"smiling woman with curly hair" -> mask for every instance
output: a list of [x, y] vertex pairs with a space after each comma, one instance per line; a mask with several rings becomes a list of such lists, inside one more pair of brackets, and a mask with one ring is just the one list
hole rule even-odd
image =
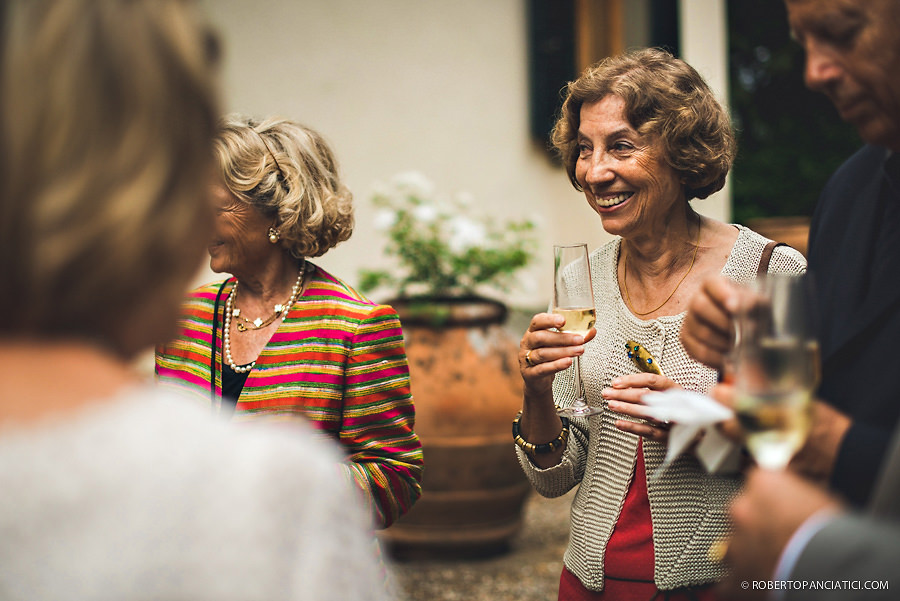
[[[540, 494], [557, 497], [577, 486], [571, 515], [572, 531], [560, 584], [560, 599], [651, 599], [664, 590], [666, 600], [710, 599], [710, 586], [724, 574], [724, 567], [706, 556], [711, 543], [728, 532], [726, 502], [739, 486], [739, 478], [707, 474], [694, 456], [683, 454], [655, 478], [647, 477], [661, 466], [668, 440], [667, 425], [648, 419], [639, 399], [647, 391], [680, 387], [705, 393], [717, 380], [717, 372], [690, 359], [678, 339], [688, 301], [710, 275], [718, 272], [736, 281], [752, 280], [760, 269], [797, 274], [805, 269], [805, 259], [794, 249], [779, 247], [764, 258], [770, 241], [746, 228], [701, 216], [689, 203], [722, 189], [736, 149], [728, 114], [692, 66], [661, 50], [646, 49], [611, 57], [591, 67], [570, 84], [553, 136], [570, 180], [598, 216], [603, 229], [616, 237], [589, 255], [597, 325], [585, 336], [558, 331], [565, 323], [561, 315], [536, 314], [521, 342], [520, 364], [525, 390], [517, 440], [521, 465]], [[586, 401], [594, 415], [579, 414], [564, 423], [556, 409], [574, 404], [573, 356], [581, 356]], [[643, 347], [662, 373], [641, 373], [625, 350], [628, 340]]]

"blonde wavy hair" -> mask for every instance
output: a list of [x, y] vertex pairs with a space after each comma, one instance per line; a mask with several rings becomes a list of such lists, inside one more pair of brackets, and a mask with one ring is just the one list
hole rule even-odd
[[722, 188], [736, 153], [736, 141], [729, 115], [717, 100], [708, 85], [694, 68], [663, 50], [650, 48], [629, 52], [608, 58], [590, 67], [576, 80], [567, 85], [565, 99], [550, 139], [559, 153], [571, 182], [578, 191], [582, 190], [574, 174], [578, 156], [577, 139], [581, 109], [584, 104], [598, 101], [610, 94], [624, 100], [626, 120], [641, 134], [655, 138], [661, 143], [664, 160], [679, 173], [683, 181], [687, 200], [706, 197]]
[[264, 215], [276, 219], [282, 245], [296, 258], [317, 257], [351, 236], [354, 224], [352, 194], [339, 178], [337, 161], [332, 151], [321, 135], [309, 128], [288, 119], [274, 118], [258, 121], [246, 116], [232, 115], [225, 119], [215, 145], [215, 152], [225, 185], [240, 200], [253, 206]]
[[197, 13], [193, 0], [8, 0], [2, 4], [3, 31], [0, 82], [0, 122], [3, 170], [0, 184], [0, 304], [0, 334], [89, 338], [122, 352], [123, 346], [160, 328], [161, 317], [177, 317], [177, 300], [200, 264], [207, 237], [211, 232], [212, 209], [207, 190], [213, 164], [211, 151], [219, 114], [216, 71], [218, 40]]

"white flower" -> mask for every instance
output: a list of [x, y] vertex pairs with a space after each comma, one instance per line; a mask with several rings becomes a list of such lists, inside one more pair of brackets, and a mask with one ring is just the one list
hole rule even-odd
[[464, 216], [458, 216], [451, 219], [449, 224], [450, 234], [448, 245], [452, 252], [457, 253], [462, 253], [471, 248], [483, 245], [487, 239], [487, 233], [484, 224], [472, 220]]
[[392, 178], [392, 183], [400, 190], [417, 197], [422, 198], [430, 198], [434, 193], [435, 187], [432, 181], [419, 171], [408, 171], [399, 173]]
[[434, 205], [428, 204], [420, 204], [412, 211], [414, 218], [421, 223], [432, 223], [438, 218], [439, 214], [438, 210]]
[[[437, 294], [456, 294], [473, 292], [479, 287], [495, 284], [502, 289], [511, 273], [520, 269], [529, 262], [531, 241], [530, 224], [526, 221], [498, 224], [479, 216], [479, 203], [470, 193], [462, 192], [451, 195], [438, 193], [430, 180], [417, 170], [396, 174], [386, 185], [379, 184], [374, 191], [373, 202], [376, 208], [372, 225], [385, 232], [391, 241], [384, 251], [398, 259], [401, 269], [397, 272], [385, 270], [365, 270], [368, 284], [397, 285], [401, 296], [420, 293]], [[452, 269], [463, 259], [474, 263], [470, 269]], [[412, 254], [403, 251], [410, 246], [421, 246], [423, 252]], [[494, 252], [487, 258], [472, 249], [489, 249]]]
[[387, 209], [381, 209], [376, 212], [373, 221], [375, 229], [381, 231], [386, 231], [396, 223], [397, 219], [397, 215], [393, 210]]

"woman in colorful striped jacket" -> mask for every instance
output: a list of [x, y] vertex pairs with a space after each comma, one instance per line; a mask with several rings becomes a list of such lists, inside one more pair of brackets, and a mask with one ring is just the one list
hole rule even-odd
[[370, 503], [376, 527], [386, 527], [408, 510], [421, 494], [422, 450], [414, 429], [414, 412], [402, 332], [397, 314], [391, 307], [371, 302], [348, 285], [305, 259], [318, 256], [351, 236], [353, 224], [351, 193], [339, 180], [335, 158], [324, 140], [315, 132], [289, 120], [271, 119], [258, 123], [242, 116], [225, 120], [215, 147], [222, 181], [212, 187], [216, 213], [216, 230], [208, 249], [211, 269], [234, 277], [193, 290], [184, 303], [178, 338], [156, 350], [156, 371], [160, 384], [182, 388], [217, 412], [237, 420], [305, 418], [341, 444], [349, 460], [341, 467]]

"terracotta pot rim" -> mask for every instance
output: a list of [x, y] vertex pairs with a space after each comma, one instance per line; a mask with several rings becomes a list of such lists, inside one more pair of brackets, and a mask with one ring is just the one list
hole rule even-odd
[[420, 296], [395, 298], [387, 302], [397, 311], [403, 325], [412, 325], [437, 328], [452, 326], [474, 327], [475, 326], [504, 323], [509, 310], [505, 304], [497, 300], [475, 295], [467, 296]]

